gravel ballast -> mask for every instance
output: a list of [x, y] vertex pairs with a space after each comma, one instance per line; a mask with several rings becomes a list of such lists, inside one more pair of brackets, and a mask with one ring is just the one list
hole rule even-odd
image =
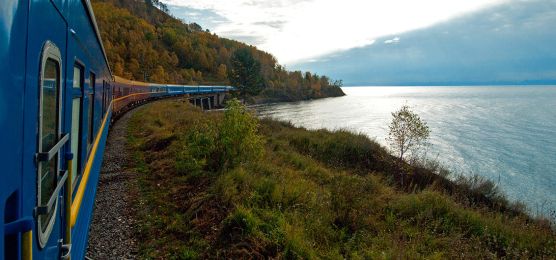
[[90, 259], [136, 259], [138, 252], [136, 221], [136, 207], [137, 181], [135, 172], [129, 172], [127, 165], [130, 159], [129, 153], [127, 149], [127, 123], [136, 110], [131, 110], [121, 117], [111, 128], [104, 153], [103, 163], [96, 196], [92, 222], [90, 227], [86, 257]]

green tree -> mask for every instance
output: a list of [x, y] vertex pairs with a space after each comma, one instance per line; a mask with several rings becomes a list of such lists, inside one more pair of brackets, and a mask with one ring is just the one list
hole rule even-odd
[[231, 59], [231, 68], [228, 74], [228, 78], [232, 86], [236, 88], [239, 93], [240, 97], [244, 98], [248, 95], [257, 95], [263, 88], [264, 83], [261, 74], [261, 66], [259, 62], [255, 60], [249, 48], [241, 48], [234, 52]]
[[244, 162], [258, 159], [262, 156], [264, 149], [262, 136], [257, 133], [258, 129], [258, 119], [248, 111], [246, 107], [240, 103], [240, 101], [236, 99], [232, 99], [225, 104], [227, 109], [224, 115], [224, 119], [220, 127], [220, 142], [222, 146], [223, 156], [222, 158], [224, 162], [223, 168], [232, 168]]
[[425, 121], [424, 121], [406, 105], [404, 105], [398, 110], [392, 113], [393, 118], [389, 128], [389, 133], [387, 140], [392, 148], [397, 154], [400, 161], [402, 161], [407, 153], [410, 152], [415, 154], [419, 148], [426, 143], [430, 134], [430, 130]]

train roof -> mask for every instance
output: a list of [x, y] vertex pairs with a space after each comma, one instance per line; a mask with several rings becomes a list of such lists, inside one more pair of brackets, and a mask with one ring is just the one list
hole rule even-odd
[[147, 87], [152, 86], [152, 84], [138, 81], [135, 81], [127, 79], [117, 76], [114, 75], [113, 77], [116, 83], [126, 84], [127, 85], [140, 86]]
[[233, 87], [231, 86], [219, 85], [191, 85], [169, 84], [149, 83], [145, 82], [137, 81], [127, 79], [117, 76], [113, 76], [115, 82], [118, 83], [128, 85], [146, 87], [215, 87], [233, 89]]

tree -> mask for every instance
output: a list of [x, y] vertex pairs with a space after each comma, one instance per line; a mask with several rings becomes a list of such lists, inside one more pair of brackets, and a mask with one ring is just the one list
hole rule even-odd
[[409, 152], [415, 153], [422, 145], [426, 143], [430, 134], [430, 131], [426, 123], [406, 105], [404, 105], [398, 110], [392, 113], [393, 118], [389, 128], [389, 134], [387, 140], [393, 150], [397, 152], [400, 163], [404, 158], [404, 156]]
[[115, 75], [122, 76], [124, 73], [124, 69], [123, 65], [119, 62], [116, 62], [114, 66], [114, 70], [113, 71]]
[[[402, 169], [404, 156], [409, 152], [415, 154], [420, 147], [425, 144], [429, 136], [430, 132], [426, 122], [422, 121], [419, 116], [415, 113], [406, 105], [404, 105], [398, 110], [392, 113], [393, 118], [389, 128], [389, 134], [387, 140], [390, 144], [391, 148], [398, 153], [398, 167]], [[401, 176], [401, 185], [404, 186], [404, 176], [405, 172], [401, 170], [400, 174]]]
[[207, 55], [206, 54], [204, 51], [198, 51], [196, 57], [196, 67], [200, 70], [204, 70], [208, 71], [210, 70], [210, 66]]
[[227, 68], [225, 64], [220, 64], [217, 70], [217, 76], [219, 80], [225, 80], [227, 76]]
[[231, 85], [235, 87], [239, 93], [240, 97], [244, 98], [248, 95], [257, 95], [263, 89], [263, 80], [261, 74], [261, 65], [253, 56], [250, 49], [246, 48], [241, 48], [234, 52], [231, 59], [231, 69], [229, 70], [228, 77]]
[[150, 78], [150, 79], [152, 82], [161, 83], [165, 83], [166, 81], [166, 73], [163, 67], [159, 65], [159, 66], [156, 67], [153, 74]]

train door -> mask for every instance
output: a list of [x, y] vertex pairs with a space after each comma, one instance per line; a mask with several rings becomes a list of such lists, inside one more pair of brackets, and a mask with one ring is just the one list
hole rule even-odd
[[81, 160], [83, 156], [81, 152], [83, 149], [82, 134], [83, 136], [83, 123], [84, 117], [82, 113], [85, 109], [84, 104], [85, 97], [84, 88], [84, 67], [80, 62], [76, 62], [73, 67], [72, 94], [72, 105], [71, 112], [72, 117], [71, 124], [71, 153], [73, 154], [73, 158], [71, 162], [71, 170], [69, 178], [73, 188], [76, 185], [81, 173]]
[[29, 9], [26, 73], [26, 82], [24, 102], [23, 178], [22, 194], [24, 214], [33, 216], [35, 228], [32, 237], [33, 257], [41, 259], [57, 259], [66, 254], [69, 248], [63, 241], [63, 236], [66, 224], [65, 216], [64, 189], [68, 175], [65, 151], [69, 150], [69, 133], [71, 129], [70, 118], [66, 118], [66, 109], [71, 108], [71, 91], [66, 91], [65, 70], [66, 64], [67, 23], [59, 11], [63, 9], [64, 1], [31, 1]]

